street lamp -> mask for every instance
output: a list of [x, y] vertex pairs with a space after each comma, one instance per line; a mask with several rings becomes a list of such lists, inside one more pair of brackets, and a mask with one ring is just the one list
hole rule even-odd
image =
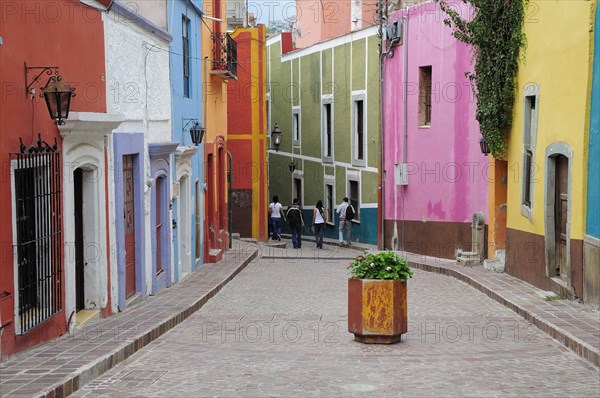
[[196, 121], [194, 125], [190, 130], [190, 134], [192, 142], [197, 146], [201, 143], [205, 132], [205, 130], [201, 127], [197, 121]]
[[184, 133], [189, 126], [192, 122], [194, 124], [189, 129], [189, 131], [192, 142], [197, 146], [201, 143], [205, 133], [205, 129], [200, 125], [197, 119], [183, 119], [184, 122], [187, 121], [183, 128]]
[[[25, 70], [26, 88], [27, 95], [35, 95], [35, 89], [33, 85], [39, 81], [40, 77], [44, 74], [51, 75], [44, 87], [40, 89], [40, 97], [44, 97], [50, 116], [58, 126], [65, 123], [63, 119], [67, 119], [69, 114], [71, 98], [75, 96], [75, 89], [62, 81], [62, 77], [58, 73], [58, 67], [54, 66], [28, 67], [26, 63], [24, 65]], [[30, 80], [29, 74], [35, 71], [38, 73]]]
[[281, 144], [281, 138], [282, 132], [279, 127], [277, 122], [276, 124], [275, 122], [274, 128], [271, 133], [271, 143], [274, 147], [277, 153]]

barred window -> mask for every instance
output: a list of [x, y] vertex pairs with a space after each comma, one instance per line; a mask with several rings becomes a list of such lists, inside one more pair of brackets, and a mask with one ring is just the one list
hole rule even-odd
[[62, 238], [61, 164], [60, 153], [56, 151], [56, 145], [51, 147], [40, 140], [28, 150], [21, 144], [21, 153], [13, 155], [13, 205], [15, 221], [14, 230], [15, 257], [18, 286], [18, 293], [15, 304], [18, 308], [19, 318], [17, 332], [23, 334], [57, 313], [62, 309], [62, 295], [61, 282], [63, 269], [62, 258], [63, 243]]

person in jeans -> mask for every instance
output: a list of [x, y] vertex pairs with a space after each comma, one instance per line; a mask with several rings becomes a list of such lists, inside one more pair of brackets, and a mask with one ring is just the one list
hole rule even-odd
[[[344, 197], [342, 203], [338, 207], [336, 211], [339, 215], [339, 241], [340, 245], [344, 244], [344, 236], [346, 236], [345, 242], [349, 245], [351, 240], [351, 230], [352, 226], [350, 220], [346, 220], [346, 212], [348, 207], [350, 206], [348, 197]], [[346, 233], [344, 235], [344, 229]]]
[[278, 202], [278, 195], [273, 196], [273, 202], [269, 206], [269, 212], [271, 219], [273, 234], [272, 239], [275, 240], [281, 241], [281, 229], [282, 217], [285, 221], [285, 217], [281, 203]]
[[327, 210], [323, 206], [322, 200], [318, 200], [315, 207], [313, 211], [313, 222], [314, 230], [316, 241], [316, 247], [323, 249], [323, 233], [325, 222], [327, 218]]
[[292, 205], [288, 207], [286, 214], [287, 219], [292, 232], [292, 242], [294, 248], [301, 248], [301, 232], [304, 227], [304, 223], [302, 215], [302, 211], [299, 204], [299, 199], [295, 198]]

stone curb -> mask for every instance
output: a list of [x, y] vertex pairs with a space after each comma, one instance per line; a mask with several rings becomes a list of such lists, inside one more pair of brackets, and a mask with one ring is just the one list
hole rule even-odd
[[160, 323], [148, 331], [138, 336], [126, 346], [120, 347], [114, 352], [100, 358], [85, 368], [81, 368], [74, 372], [68, 379], [49, 387], [50, 390], [37, 396], [49, 398], [65, 397], [76, 391], [81, 387], [104, 373], [129, 357], [142, 348], [146, 346], [159, 337], [185, 320], [203, 306], [250, 263], [258, 255], [258, 248], [254, 248], [253, 250], [249, 250], [247, 257], [233, 270], [229, 276], [187, 308], [172, 316], [168, 319]]
[[583, 358], [600, 367], [600, 352], [599, 350], [571, 335], [550, 322], [536, 315], [519, 305], [504, 297], [470, 276], [464, 274], [457, 270], [435, 265], [410, 261], [408, 261], [410, 266], [424, 271], [431, 272], [453, 277], [475, 288], [489, 297], [513, 311], [562, 344]]

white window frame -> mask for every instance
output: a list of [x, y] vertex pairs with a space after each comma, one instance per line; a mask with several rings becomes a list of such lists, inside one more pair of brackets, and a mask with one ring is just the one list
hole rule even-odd
[[[301, 113], [300, 106], [293, 106], [292, 109], [292, 146], [297, 147], [301, 147], [301, 136], [302, 138], [301, 129]], [[297, 132], [297, 138], [295, 135]], [[297, 116], [297, 121], [295, 120]]]
[[272, 108], [271, 97], [270, 93], [266, 93], [266, 100], [267, 108], [266, 110], [267, 128], [266, 134], [269, 138], [269, 147], [270, 145], [270, 136], [272, 124], [271, 121]]
[[[367, 163], [367, 128], [366, 121], [367, 123], [366, 96], [363, 90], [352, 94], [352, 133], [351, 164], [354, 166], [365, 167]], [[357, 101], [362, 101], [363, 107], [362, 123], [363, 129], [362, 145], [363, 151], [363, 158], [358, 160], [358, 146], [359, 148], [358, 136]]]
[[360, 223], [360, 206], [362, 202], [361, 174], [357, 171], [347, 170], [346, 173], [346, 195], [349, 199], [350, 204], [352, 204], [351, 186], [351, 182], [356, 182], [358, 185], [358, 195], [357, 206], [354, 206], [355, 216], [352, 220], [353, 223]]
[[[303, 205], [304, 207], [304, 174], [302, 170], [295, 170], [292, 174], [291, 182], [291, 186], [292, 200], [296, 197], [297, 197], [302, 207]], [[301, 195], [299, 198], [296, 191], [295, 181], [297, 179], [301, 180]]]
[[[321, 103], [321, 147], [322, 163], [333, 163], [334, 157], [334, 141], [335, 129], [334, 106], [334, 100], [333, 95], [323, 95]], [[326, 155], [327, 151], [326, 126], [326, 120], [325, 105], [330, 105], [331, 112], [331, 145], [330, 149], [331, 155], [329, 156]]]
[[[18, 168], [18, 161], [14, 159], [10, 160], [11, 176], [11, 183], [12, 225], [13, 247], [13, 304], [14, 316], [13, 320], [16, 335], [24, 335], [52, 317], [44, 319], [42, 322], [25, 331], [21, 330], [21, 316], [19, 313], [19, 275], [18, 252], [18, 240], [17, 221], [16, 184], [15, 179]], [[45, 170], [41, 177], [44, 185], [50, 185], [50, 178], [47, 169], [43, 169]], [[47, 165], [48, 159], [44, 158], [42, 162], [37, 163], [37, 166]], [[50, 257], [50, 267], [53, 268], [52, 257]], [[36, 214], [40, 214], [41, 210], [36, 207]], [[61, 311], [65, 309], [65, 302], [63, 301]], [[46, 214], [47, 219], [52, 216], [50, 214]], [[39, 184], [36, 181], [36, 190]], [[34, 167], [26, 167], [25, 169], [30, 168]], [[36, 228], [36, 236], [38, 232]], [[65, 271], [63, 268], [63, 275]], [[60, 291], [61, 295], [63, 290]], [[48, 197], [46, 200], [50, 200]], [[41, 245], [39, 242], [37, 245]], [[50, 289], [52, 293], [52, 287]]]
[[324, 174], [323, 197], [324, 204], [328, 204], [327, 197], [327, 187], [328, 185], [332, 187], [332, 207], [327, 209], [328, 210], [328, 214], [332, 221], [325, 220], [328, 225], [335, 225], [335, 218], [334, 213], [336, 205], [336, 180], [335, 175], [330, 175]]
[[[536, 168], [535, 157], [538, 125], [539, 105], [539, 84], [529, 84], [524, 88], [523, 103], [524, 114], [523, 117], [523, 136], [522, 159], [521, 176], [522, 174], [521, 193], [521, 215], [531, 220], [533, 219], [534, 199], [534, 192]], [[528, 206], [525, 202], [526, 186], [527, 179], [525, 176], [527, 172], [527, 150], [531, 151], [531, 165], [529, 181], [529, 190], [530, 202]], [[529, 98], [535, 98], [535, 107], [532, 115], [531, 112]]]

